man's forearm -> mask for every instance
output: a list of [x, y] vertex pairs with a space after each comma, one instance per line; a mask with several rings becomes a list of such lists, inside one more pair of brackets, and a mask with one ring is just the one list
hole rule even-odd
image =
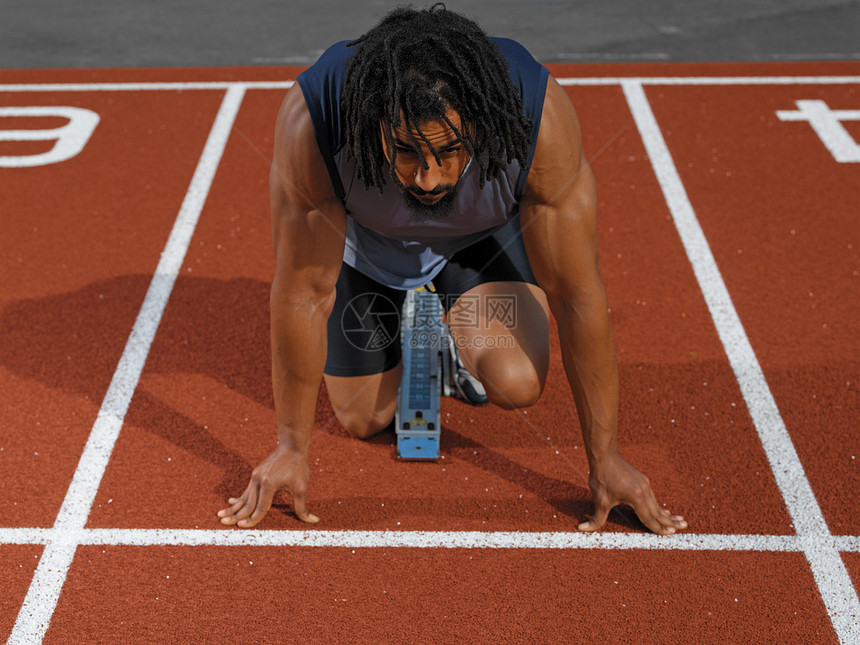
[[310, 441], [319, 389], [325, 364], [327, 345], [326, 327], [334, 296], [322, 298], [298, 298], [273, 296], [271, 320], [272, 378], [279, 442], [283, 446], [298, 450], [304, 449]]
[[618, 389], [618, 372], [613, 337], [605, 305], [578, 305], [569, 303], [554, 308], [561, 345], [563, 363], [575, 402], [590, 465], [594, 466], [600, 459], [617, 453]]

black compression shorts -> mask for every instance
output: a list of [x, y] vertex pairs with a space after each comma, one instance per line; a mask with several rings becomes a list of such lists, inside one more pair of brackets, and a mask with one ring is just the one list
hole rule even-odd
[[[337, 282], [335, 304], [328, 322], [328, 349], [325, 373], [334, 376], [361, 376], [379, 373], [393, 369], [401, 361], [400, 330], [400, 314], [406, 292], [383, 285], [343, 263]], [[447, 312], [460, 295], [481, 284], [501, 281], [537, 283], [531, 269], [522, 239], [519, 217], [515, 217], [488, 237], [477, 242], [456, 253], [432, 282]]]

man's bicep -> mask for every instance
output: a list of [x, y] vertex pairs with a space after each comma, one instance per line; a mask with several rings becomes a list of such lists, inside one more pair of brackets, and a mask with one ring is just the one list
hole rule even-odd
[[593, 188], [594, 178], [586, 166], [572, 186], [552, 202], [539, 202], [524, 198], [520, 211], [522, 219], [523, 237], [529, 260], [538, 282], [551, 300], [577, 298], [602, 288], [599, 272], [596, 226], [596, 198]]
[[346, 217], [343, 207], [340, 203], [324, 203], [314, 207], [298, 206], [289, 199], [275, 202], [272, 211], [273, 240], [276, 259], [275, 289], [289, 291], [298, 295], [314, 297], [323, 297], [333, 290], [341, 265], [345, 241]]
[[579, 122], [574, 109], [565, 91], [554, 79], [550, 79], [547, 88], [536, 149], [520, 210], [525, 244], [536, 278], [551, 300], [555, 298], [569, 299], [601, 288], [598, 265], [596, 227], [597, 202], [594, 176], [583, 152]]
[[280, 111], [276, 127], [274, 156], [270, 171], [270, 193], [273, 241], [277, 264], [273, 291], [302, 292], [318, 297], [332, 291], [341, 266], [346, 230], [346, 216], [343, 204], [336, 196], [324, 161], [318, 147], [309, 114], [298, 84], [288, 94]]

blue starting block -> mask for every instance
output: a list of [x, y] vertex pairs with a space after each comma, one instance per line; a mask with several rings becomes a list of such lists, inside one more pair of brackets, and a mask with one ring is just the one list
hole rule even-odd
[[437, 295], [429, 291], [408, 291], [401, 319], [401, 334], [403, 371], [395, 417], [398, 456], [403, 459], [439, 459], [440, 453], [442, 374], [442, 345], [446, 338], [446, 332], [441, 303]]

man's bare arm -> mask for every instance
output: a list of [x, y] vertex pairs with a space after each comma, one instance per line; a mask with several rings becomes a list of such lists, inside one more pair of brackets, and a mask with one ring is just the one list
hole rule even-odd
[[581, 530], [597, 530], [603, 525], [611, 508], [620, 503], [629, 503], [646, 526], [656, 533], [667, 534], [686, 527], [684, 520], [659, 507], [647, 479], [620, 457], [617, 450], [618, 378], [615, 348], [608, 313], [606, 297], [599, 270], [596, 227], [597, 201], [593, 174], [583, 155], [580, 128], [574, 109], [562, 88], [550, 77], [543, 111], [537, 147], [521, 209], [524, 242], [535, 276], [546, 294], [558, 327], [564, 366], [575, 402], [590, 466], [590, 486], [594, 497], [595, 511], [593, 519], [580, 525]]
[[230, 500], [231, 506], [219, 512], [222, 523], [247, 528], [255, 526], [268, 512], [275, 491], [282, 488], [291, 492], [297, 517], [309, 523], [319, 520], [306, 509], [305, 498], [309, 473], [307, 458], [318, 393], [325, 363], [327, 347], [326, 326], [335, 299], [335, 286], [341, 265], [346, 229], [345, 209], [335, 194], [314, 134], [311, 120], [300, 87], [296, 84], [284, 100], [276, 123], [274, 157], [270, 172], [270, 202], [276, 266], [270, 297], [271, 322], [272, 378], [278, 429], [278, 446], [253, 472], [248, 486], [242, 496]]

